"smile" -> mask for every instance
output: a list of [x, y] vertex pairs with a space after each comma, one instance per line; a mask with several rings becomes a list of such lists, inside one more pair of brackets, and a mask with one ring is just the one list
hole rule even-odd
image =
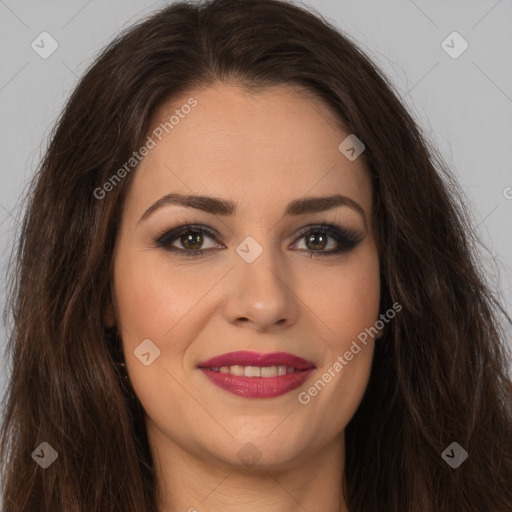
[[235, 366], [223, 366], [219, 368], [209, 368], [211, 370], [226, 374], [249, 377], [273, 377], [285, 375], [288, 373], [292, 373], [300, 370], [297, 370], [293, 367], [281, 365], [279, 366], [267, 366], [263, 367], [234, 365]]
[[282, 395], [291, 391], [302, 385], [316, 367], [313, 363], [292, 354], [284, 353], [261, 354], [256, 352], [239, 351], [226, 354], [212, 358], [197, 365], [211, 383], [224, 390], [241, 397], [250, 398], [269, 398]]

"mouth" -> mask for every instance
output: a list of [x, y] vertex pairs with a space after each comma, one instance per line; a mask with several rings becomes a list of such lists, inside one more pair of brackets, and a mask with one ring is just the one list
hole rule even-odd
[[233, 394], [247, 398], [268, 398], [284, 394], [302, 385], [316, 367], [315, 364], [292, 354], [282, 352], [267, 354], [262, 354], [255, 352], [240, 351], [226, 354], [201, 362], [197, 366], [213, 384]]

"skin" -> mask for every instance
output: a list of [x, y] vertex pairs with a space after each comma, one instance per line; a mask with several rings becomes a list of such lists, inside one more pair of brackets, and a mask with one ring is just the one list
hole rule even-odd
[[[164, 104], [151, 123], [153, 129], [193, 96], [199, 104], [147, 154], [135, 172], [125, 201], [114, 261], [114, 315], [121, 332], [129, 377], [146, 413], [147, 432], [156, 466], [160, 512], [195, 511], [348, 511], [339, 491], [344, 475], [344, 429], [356, 411], [368, 383], [374, 346], [373, 338], [307, 405], [298, 402], [298, 393], [309, 389], [346, 350], [364, 329], [375, 324], [379, 313], [379, 257], [370, 223], [372, 199], [371, 181], [361, 157], [351, 162], [337, 149], [346, 136], [328, 106], [293, 87], [281, 85], [254, 94], [230, 83], [218, 82]], [[284, 351], [314, 362], [317, 368], [302, 387], [274, 398], [243, 398], [214, 386], [195, 365], [209, 358], [235, 350]], [[189, 223], [202, 224], [219, 234], [215, 240], [203, 234], [204, 255], [194, 258], [167, 251], [154, 243], [160, 232]], [[178, 205], [166, 205], [139, 222], [142, 215], [156, 200], [171, 192], [206, 195], [238, 202], [239, 210], [234, 216], [215, 215]], [[334, 255], [309, 257], [314, 250], [328, 252], [338, 245], [333, 237], [323, 246], [309, 236], [296, 236], [301, 228], [320, 223], [335, 223], [364, 237], [354, 250]], [[283, 217], [287, 202], [303, 197], [324, 196], [335, 193], [346, 195], [362, 207], [367, 221], [355, 210], [345, 205], [322, 212]], [[248, 235], [254, 238], [264, 251], [253, 263], [247, 263], [235, 250]], [[160, 350], [160, 356], [145, 367], [133, 353], [143, 339], [150, 339]], [[251, 468], [238, 457], [239, 449], [252, 442], [261, 458]], [[171, 244], [178, 249], [191, 249], [177, 237]]]

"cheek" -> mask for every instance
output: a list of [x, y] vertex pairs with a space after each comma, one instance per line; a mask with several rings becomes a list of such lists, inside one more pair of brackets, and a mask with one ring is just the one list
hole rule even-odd
[[[379, 317], [380, 289], [380, 279], [378, 258], [375, 252], [370, 252], [351, 264], [337, 267], [330, 275], [319, 272], [309, 276], [317, 282], [314, 295], [309, 294], [308, 303], [317, 317], [318, 333], [321, 339], [319, 345], [326, 348], [322, 365], [310, 386], [303, 389], [298, 402], [309, 411], [310, 418], [321, 418], [321, 422], [333, 435], [343, 429], [356, 411], [365, 392], [370, 374], [374, 348], [374, 341], [371, 335], [375, 335], [374, 327]], [[322, 427], [314, 419], [311, 428], [312, 432]]]
[[[122, 337], [127, 369], [133, 386], [142, 401], [146, 393], [158, 393], [163, 389], [179, 393], [179, 382], [183, 382], [186, 377], [185, 360], [185, 353], [200, 331], [207, 316], [204, 307], [209, 303], [205, 299], [205, 293], [212, 288], [219, 278], [218, 273], [207, 269], [199, 272], [189, 267], [183, 268], [165, 257], [150, 257], [147, 250], [120, 250], [115, 264], [114, 277], [118, 320], [121, 326]], [[143, 340], [150, 340], [158, 349], [154, 351], [159, 354], [149, 366], [145, 366], [136, 356]]]
[[378, 318], [380, 299], [380, 284], [379, 263], [377, 254], [373, 251], [368, 250], [358, 256], [348, 260], [346, 265], [340, 265], [327, 272], [321, 268], [307, 271], [308, 281], [303, 283], [303, 291], [299, 296], [308, 297], [306, 301], [318, 320], [319, 330], [329, 347], [338, 352], [347, 350], [347, 345], [367, 328], [374, 325]]
[[[190, 283], [176, 268], [165, 267], [148, 257], [145, 251], [128, 251], [124, 252], [117, 258], [114, 273], [115, 291], [118, 319], [121, 329], [127, 370], [132, 387], [147, 413], [151, 417], [160, 417], [171, 423], [176, 413], [184, 414], [180, 404], [191, 404], [180, 385], [184, 380], [184, 374], [181, 366], [183, 353], [186, 349], [190, 335], [187, 313], [200, 298], [200, 289], [189, 287]], [[148, 352], [150, 353], [147, 365], [137, 356]], [[143, 352], [141, 346], [147, 347]]]
[[116, 262], [115, 270], [116, 298], [119, 318], [125, 334], [130, 340], [130, 336], [154, 339], [160, 343], [166, 336], [187, 314], [200, 299], [202, 294], [202, 289], [196, 284], [191, 284], [190, 275], [175, 267], [160, 263], [153, 258], [148, 258], [143, 250], [139, 254], [126, 254]]

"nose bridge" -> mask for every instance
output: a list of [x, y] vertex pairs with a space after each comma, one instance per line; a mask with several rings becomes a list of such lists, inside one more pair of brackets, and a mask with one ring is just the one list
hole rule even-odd
[[235, 273], [240, 276], [244, 283], [250, 284], [255, 289], [259, 288], [276, 293], [280, 292], [284, 286], [283, 280], [287, 277], [284, 275], [283, 256], [280, 251], [280, 241], [275, 242], [273, 239], [273, 232], [267, 229], [263, 228], [253, 235], [248, 236], [237, 246], [236, 251], [238, 258], [235, 263]]

